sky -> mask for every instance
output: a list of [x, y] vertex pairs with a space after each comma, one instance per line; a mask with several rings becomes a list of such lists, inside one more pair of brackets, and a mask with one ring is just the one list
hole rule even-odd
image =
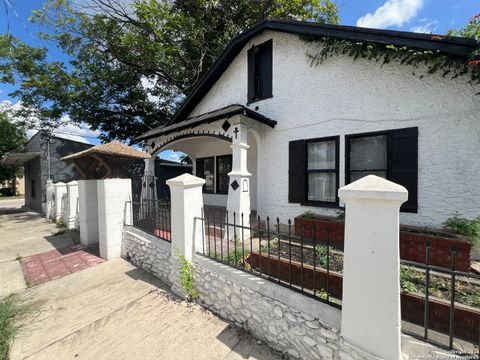
[[[480, 12], [480, 0], [336, 0], [339, 11], [340, 24], [376, 28], [439, 34], [443, 34], [449, 29], [462, 28], [470, 18]], [[32, 10], [41, 8], [44, 0], [0, 0], [0, 18], [0, 33], [9, 32], [31, 46], [46, 46], [49, 50], [49, 60], [64, 61], [68, 60], [53, 43], [47, 43], [37, 38], [35, 34], [39, 29], [36, 25], [29, 22], [28, 18], [31, 14]], [[85, 127], [77, 127], [73, 125], [67, 125], [58, 130], [58, 135], [85, 142], [99, 144], [98, 134]], [[8, 94], [16, 88], [0, 83], [0, 102], [9, 101], [14, 107], [18, 100], [10, 98]], [[162, 158], [178, 161], [180, 154], [169, 151], [162, 154]]]

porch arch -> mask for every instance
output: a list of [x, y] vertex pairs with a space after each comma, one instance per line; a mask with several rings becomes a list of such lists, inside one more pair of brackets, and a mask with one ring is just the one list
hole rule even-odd
[[[215, 138], [226, 141], [232, 143], [232, 137], [223, 134], [206, 131], [201, 132], [194, 132], [183, 134], [177, 135], [173, 137], [169, 138], [160, 144], [156, 145], [153, 141], [153, 146], [154, 150], [151, 156], [157, 156], [161, 152], [169, 149], [173, 144], [186, 139], [200, 137], [208, 137]], [[189, 157], [193, 160], [190, 154]]]

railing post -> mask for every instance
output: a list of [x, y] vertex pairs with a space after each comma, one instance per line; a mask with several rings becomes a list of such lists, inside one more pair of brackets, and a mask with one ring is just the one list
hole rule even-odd
[[67, 190], [66, 183], [62, 182], [59, 182], [54, 184], [55, 200], [55, 204], [54, 221], [56, 221], [60, 220], [63, 216], [63, 210], [64, 210], [62, 206], [67, 195]]
[[65, 221], [69, 229], [74, 229], [78, 227], [78, 214], [77, 210], [78, 196], [78, 181], [72, 181], [67, 184], [67, 194], [68, 198], [67, 200], [68, 208], [65, 215]]
[[399, 271], [400, 267], [399, 244], [399, 211], [401, 204], [407, 200], [408, 192], [404, 187], [376, 176], [370, 175], [340, 189], [339, 196], [346, 204], [342, 313], [341, 332], [345, 341], [385, 360], [397, 360], [401, 358], [401, 335], [400, 290]]
[[54, 216], [55, 216], [54, 212], [55, 204], [54, 206], [55, 194], [55, 187], [52, 180], [48, 179], [46, 183], [46, 203], [45, 214], [46, 218], [50, 220], [54, 220]]
[[202, 252], [202, 225], [200, 220], [195, 221], [195, 218], [202, 218], [203, 199], [202, 188], [206, 180], [188, 174], [184, 174], [175, 178], [165, 181], [170, 188], [171, 194], [171, 229], [172, 249], [179, 252], [179, 256], [184, 256], [186, 260], [191, 261], [195, 251]]
[[79, 218], [80, 240], [83, 245], [91, 245], [99, 242], [99, 227], [98, 204], [97, 180], [78, 180], [79, 202]]

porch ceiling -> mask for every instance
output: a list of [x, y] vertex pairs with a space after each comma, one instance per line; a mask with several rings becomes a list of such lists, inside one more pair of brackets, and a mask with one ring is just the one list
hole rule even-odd
[[187, 129], [203, 124], [208, 123], [224, 118], [228, 118], [234, 115], [241, 114], [266, 125], [273, 128], [278, 123], [274, 120], [272, 120], [259, 113], [238, 104], [235, 104], [194, 117], [189, 118], [181, 122], [167, 126], [159, 126], [134, 139], [137, 141], [146, 140], [151, 138]]

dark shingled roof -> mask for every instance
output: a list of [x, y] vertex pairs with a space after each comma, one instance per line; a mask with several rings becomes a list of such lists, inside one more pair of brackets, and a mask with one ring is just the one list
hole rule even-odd
[[268, 118], [261, 114], [241, 105], [235, 104], [223, 108], [197, 116], [189, 118], [183, 121], [167, 126], [159, 126], [134, 139], [137, 141], [149, 139], [156, 136], [165, 135], [174, 132], [190, 128], [203, 124], [212, 122], [224, 118], [228, 118], [234, 115], [241, 114], [267, 125], [273, 128], [277, 122]]
[[[453, 37], [442, 35], [437, 36], [429, 34], [365, 28], [350, 26], [330, 25], [307, 22], [291, 21], [275, 21], [265, 21], [235, 37], [217, 59], [210, 69], [199, 81], [193, 90], [173, 116], [169, 124], [179, 123], [185, 119], [200, 101], [250, 39], [264, 31], [273, 31], [318, 37], [329, 37], [357, 41], [365, 41], [380, 44], [400, 46], [406, 46], [419, 49], [437, 51], [467, 59], [472, 52], [478, 47], [479, 43], [472, 39]], [[142, 136], [137, 139], [146, 137]]]

